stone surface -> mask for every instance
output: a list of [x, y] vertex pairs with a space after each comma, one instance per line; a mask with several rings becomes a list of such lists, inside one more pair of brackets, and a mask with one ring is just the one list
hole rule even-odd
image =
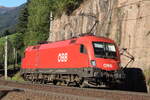
[[[129, 52], [135, 57], [135, 62], [131, 65], [129, 66], [135, 67], [139, 67], [145, 69], [146, 69], [150, 68], [150, 0], [85, 0], [70, 16], [63, 14], [60, 18], [54, 19], [50, 32], [49, 39], [47, 40], [52, 41], [56, 41], [71, 38], [72, 36], [76, 36], [82, 33], [84, 33], [89, 32], [96, 20], [99, 20], [99, 22], [93, 30], [92, 32], [96, 34], [97, 36], [101, 36], [108, 37], [116, 41], [120, 48], [128, 48]], [[123, 58], [122, 63], [123, 61], [123, 65], [128, 61]]]

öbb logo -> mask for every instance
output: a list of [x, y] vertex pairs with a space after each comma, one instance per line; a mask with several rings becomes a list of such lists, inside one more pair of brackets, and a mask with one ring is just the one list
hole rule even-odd
[[67, 62], [68, 60], [68, 53], [59, 53], [58, 56], [58, 62]]

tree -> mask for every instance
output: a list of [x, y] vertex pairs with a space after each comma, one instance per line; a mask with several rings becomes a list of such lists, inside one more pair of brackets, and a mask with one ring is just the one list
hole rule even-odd
[[23, 7], [20, 12], [19, 16], [19, 20], [17, 26], [17, 32], [14, 37], [12, 41], [13, 45], [13, 46], [17, 51], [18, 56], [16, 56], [20, 59], [21, 59], [21, 55], [23, 55], [24, 47], [24, 37], [27, 30], [28, 18], [29, 14], [28, 13], [28, 8], [29, 0], [27, 3], [23, 5]]
[[39, 42], [47, 40], [49, 33], [49, 18], [50, 12], [49, 7], [50, 9], [49, 5], [49, 1], [51, 0], [30, 0], [30, 1], [28, 5], [28, 12], [30, 16], [28, 18], [27, 30], [25, 34], [24, 42], [25, 46], [32, 45], [34, 45], [38, 43]]
[[50, 0], [50, 10], [53, 11], [55, 17], [59, 17], [64, 13], [68, 14], [68, 15], [72, 13], [72, 11], [74, 11], [77, 7], [78, 9], [79, 5], [84, 1], [82, 0]]
[[4, 60], [4, 43], [0, 43], [0, 58], [1, 56], [0, 63], [0, 69], [3, 68]]
[[27, 10], [28, 6], [28, 3], [26, 3], [23, 8], [22, 8], [20, 12], [19, 19], [17, 26], [17, 32], [21, 33], [25, 33], [27, 29], [28, 18], [29, 14], [28, 13], [28, 8]]
[[3, 34], [5, 35], [3, 36], [10, 35], [10, 33], [8, 29], [6, 29]]

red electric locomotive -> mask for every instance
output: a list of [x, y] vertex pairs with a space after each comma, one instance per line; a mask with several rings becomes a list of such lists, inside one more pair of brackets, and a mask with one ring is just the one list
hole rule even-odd
[[25, 51], [25, 56], [22, 61], [22, 65], [21, 70], [22, 74], [24, 77], [26, 79], [34, 81], [47, 82], [53, 82], [54, 84], [58, 84], [62, 83], [67, 85], [74, 84], [81, 86], [84, 86], [85, 84], [97, 86], [104, 84], [109, 86], [119, 81], [124, 78], [124, 74], [120, 69], [120, 56], [119, 51], [116, 45], [113, 40], [107, 38], [94, 36], [92, 35], [86, 35], [81, 37], [73, 38], [68, 40], [60, 41], [52, 43], [42, 44], [37, 45], [28, 47]]

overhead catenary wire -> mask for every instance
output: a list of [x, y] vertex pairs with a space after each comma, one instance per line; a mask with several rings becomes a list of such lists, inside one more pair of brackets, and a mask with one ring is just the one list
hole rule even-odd
[[[127, 4], [121, 5], [123, 6], [113, 7], [115, 8], [111, 7], [108, 12], [112, 11], [116, 9], [125, 7], [137, 4], [145, 1], [146, 0], [141, 0]], [[83, 15], [95, 18], [98, 18], [93, 15], [95, 14], [86, 14], [82, 12], [83, 13], [78, 14], [81, 16]], [[106, 15], [103, 19], [106, 17], [108, 17]], [[105, 14], [107, 15], [109, 13]], [[111, 1], [112, 0], [110, 0], [110, 1]], [[110, 4], [111, 6], [111, 3]]]
[[110, 10], [114, 10], [120, 8], [122, 8], [133, 5], [144, 2], [144, 0], [140, 0], [138, 1], [126, 4], [116, 7], [110, 9]]
[[[108, 8], [110, 9], [108, 9], [106, 14], [105, 15], [102, 19], [99, 20], [97, 14], [89, 13], [84, 13], [82, 10], [81, 13], [78, 14], [78, 16], [82, 16], [82, 17], [86, 16], [87, 17], [96, 20], [94, 21], [98, 21], [102, 24], [96, 25], [95, 25], [97, 29], [98, 26], [100, 31], [101, 31], [105, 25], [115, 23], [113, 24], [117, 23], [116, 24], [121, 21], [130, 21], [142, 19], [150, 16], [150, 15], [141, 16], [137, 15], [140, 17], [134, 18], [128, 18], [124, 19], [126, 18], [121, 18], [117, 20], [112, 21], [111, 18], [112, 18], [113, 10], [120, 8], [121, 8], [137, 4], [137, 7], [141, 7], [143, 6], [138, 6], [138, 4], [141, 4], [139, 3], [146, 1], [145, 0], [141, 0], [134, 2], [130, 3], [115, 7], [113, 7], [113, 2], [109, 2], [109, 5], [112, 6]], [[79, 36], [73, 35], [72, 34], [72, 39], [73, 37], [77, 37]], [[70, 21], [69, 23], [65, 24], [66, 25], [71, 25]], [[148, 5], [143, 5], [146, 6]], [[96, 28], [91, 28], [94, 29]], [[87, 33], [89, 32], [84, 32]], [[99, 14], [101, 14], [100, 12]], [[109, 17], [109, 21], [108, 19]], [[106, 18], [106, 22], [105, 20]], [[101, 20], [101, 22], [99, 21]], [[83, 34], [82, 32], [81, 34]], [[63, 38], [62, 40], [64, 40]]]
[[114, 24], [118, 22], [119, 21], [132, 21], [142, 19], [148, 17], [150, 17], [150, 15], [144, 15], [146, 16], [141, 16], [136, 18], [130, 19], [124, 19], [115, 21], [103, 22], [106, 24], [110, 24], [114, 23]]
[[[115, 21], [110, 20], [112, 19], [108, 20], [108, 18], [112, 18], [113, 10], [120, 8], [121, 8], [133, 5], [138, 4], [145, 1], [146, 0], [140, 0], [135, 2], [134, 2], [122, 5], [122, 6], [117, 7], [113, 7], [112, 4], [113, 4], [110, 0], [109, 6], [110, 4], [110, 7], [108, 11], [105, 15], [101, 20], [101, 23], [99, 20], [96, 15], [92, 14], [87, 14], [86, 12], [86, 14], [82, 12], [82, 13], [79, 14], [79, 16], [85, 16], [90, 18], [94, 18], [96, 20], [94, 21], [99, 21], [101, 24], [99, 28], [100, 32], [104, 26], [109, 24], [113, 24], [111, 23], [115, 24], [116, 23], [117, 24], [119, 22], [130, 21], [142, 19], [150, 16], [150, 15], [140, 16], [136, 18], [127, 18], [129, 19], [125, 18], [127, 19], [122, 18]], [[146, 4], [145, 6], [147, 6]], [[140, 5], [139, 7], [141, 7]], [[100, 12], [99, 14], [101, 14]]]

